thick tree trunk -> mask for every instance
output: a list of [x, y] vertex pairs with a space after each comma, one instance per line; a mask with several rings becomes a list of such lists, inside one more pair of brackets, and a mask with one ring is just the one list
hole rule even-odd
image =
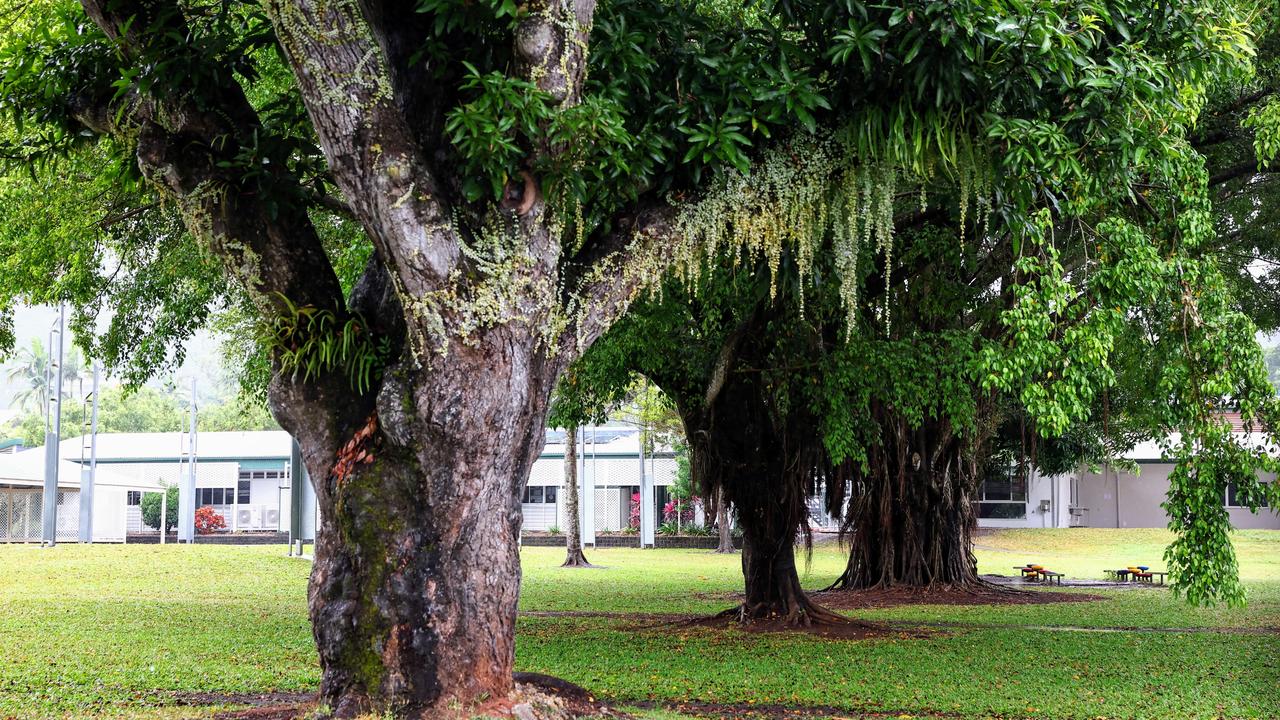
[[760, 620], [779, 620], [789, 625], [807, 627], [817, 623], [845, 622], [845, 618], [825, 609], [813, 602], [801, 587], [796, 564], [794, 536], [759, 537], [759, 533], [748, 532], [743, 535], [742, 564], [745, 586], [744, 604], [731, 612], [744, 622]]
[[365, 713], [389, 713], [396, 718], [442, 718], [462, 716], [479, 701], [505, 698], [513, 692], [514, 632], [520, 576], [518, 541], [521, 519], [520, 492], [540, 449], [552, 374], [540, 355], [497, 342], [472, 348], [457, 348], [429, 371], [396, 366], [386, 373], [376, 407], [356, 429], [339, 436], [308, 424], [288, 391], [273, 392], [273, 402], [297, 435], [316, 488], [321, 520], [309, 592], [311, 615], [322, 670], [321, 697], [339, 718]]
[[885, 588], [896, 586], [965, 588], [981, 584], [972, 550], [972, 532], [977, 523], [970, 503], [974, 474], [963, 450], [965, 443], [944, 424], [928, 421], [920, 428], [908, 429], [899, 421], [882, 422], [883, 444], [871, 452], [871, 472], [859, 479], [846, 521], [846, 533], [852, 547], [846, 569], [832, 588], [847, 589]]
[[566, 429], [566, 435], [564, 459], [564, 481], [563, 492], [565, 500], [566, 520], [566, 558], [561, 567], [590, 567], [589, 561], [585, 558], [581, 541], [579, 510], [577, 439], [578, 428], [574, 426]]
[[744, 603], [727, 613], [745, 622], [771, 620], [794, 626], [809, 626], [815, 623], [844, 623], [848, 620], [813, 603], [801, 587], [795, 560], [795, 538], [807, 529], [807, 493], [812, 490], [814, 465], [822, 451], [820, 443], [804, 441], [812, 436], [801, 417], [781, 419], [771, 415], [766, 399], [769, 389], [756, 374], [734, 374], [715, 397], [714, 415], [687, 416], [685, 422], [690, 437], [692, 466], [708, 490], [722, 490], [722, 501], [733, 504], [743, 537]]
[[716, 521], [718, 532], [718, 540], [717, 553], [731, 553], [735, 551], [727, 504], [722, 487], [716, 490]]

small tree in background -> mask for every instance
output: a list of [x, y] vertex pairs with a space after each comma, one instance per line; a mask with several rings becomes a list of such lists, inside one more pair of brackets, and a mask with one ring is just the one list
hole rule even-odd
[[[162, 502], [161, 494], [157, 492], [143, 494], [140, 505], [143, 521], [148, 527], [159, 528]], [[166, 489], [167, 496], [165, 517], [164, 534], [176, 527], [178, 519], [179, 487], [175, 485]]]

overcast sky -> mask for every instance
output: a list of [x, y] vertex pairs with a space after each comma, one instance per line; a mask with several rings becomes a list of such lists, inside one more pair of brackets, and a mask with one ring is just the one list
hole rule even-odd
[[[187, 358], [175, 376], [185, 384], [194, 373], [201, 382], [212, 384], [218, 381], [223, 371], [216, 341], [207, 333], [201, 332], [188, 345]], [[57, 308], [42, 306], [18, 308], [15, 313], [16, 348], [28, 347], [34, 339], [39, 338], [42, 344], [48, 345], [50, 328], [56, 323], [58, 316]], [[7, 365], [0, 372], [0, 410], [10, 409], [14, 390], [7, 378]], [[173, 377], [157, 378], [158, 381], [173, 380]], [[71, 336], [69, 332], [66, 340], [70, 348]]]

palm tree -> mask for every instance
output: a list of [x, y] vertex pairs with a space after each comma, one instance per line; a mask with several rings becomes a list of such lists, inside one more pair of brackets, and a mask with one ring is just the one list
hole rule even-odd
[[7, 379], [19, 386], [14, 399], [20, 409], [28, 413], [44, 413], [48, 402], [48, 384], [49, 356], [39, 339], [33, 339], [29, 347], [18, 350], [14, 359], [9, 364]]

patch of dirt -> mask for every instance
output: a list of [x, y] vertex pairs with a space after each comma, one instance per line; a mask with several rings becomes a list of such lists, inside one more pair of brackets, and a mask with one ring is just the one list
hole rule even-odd
[[847, 610], [858, 609], [885, 608], [912, 605], [1023, 605], [1098, 601], [1106, 598], [1102, 595], [1033, 590], [1018, 590], [1000, 587], [952, 588], [927, 588], [895, 587], [886, 589], [856, 590], [832, 590], [811, 594], [814, 600], [828, 607]]
[[880, 710], [853, 710], [829, 706], [792, 706], [775, 704], [719, 703], [696, 701], [686, 701], [676, 703], [636, 702], [630, 704], [643, 709], [665, 709], [693, 717], [720, 720], [801, 720], [809, 718], [828, 718], [874, 720], [908, 717], [915, 718], [955, 718], [961, 716], [949, 713], [914, 710], [908, 712], [898, 711], [892, 712]]
[[734, 612], [729, 611], [712, 616], [690, 619], [678, 624], [689, 627], [701, 627], [719, 629], [736, 629], [753, 633], [804, 633], [828, 639], [845, 640], [862, 640], [882, 637], [913, 638], [925, 637], [934, 634], [927, 631], [901, 629], [879, 624], [850, 619], [818, 622], [806, 626], [793, 624], [782, 618], [753, 619], [744, 622], [739, 620]]
[[611, 709], [585, 689], [556, 677], [535, 673], [513, 673], [517, 689], [510, 697], [492, 700], [465, 712], [464, 717], [509, 717], [518, 720], [574, 720], [589, 718], [629, 720], [632, 716]]
[[191, 706], [232, 705], [244, 705], [249, 707], [239, 710], [223, 712], [213, 716], [215, 720], [297, 720], [301, 718], [309, 718], [319, 704], [316, 693], [288, 693], [279, 692], [259, 694], [194, 693], [183, 693], [175, 704]]
[[[463, 712], [459, 717], [505, 717], [517, 720], [577, 720], [581, 718], [620, 720], [630, 720], [632, 716], [611, 709], [584, 688], [555, 677], [533, 673], [514, 673], [516, 689], [511, 697], [492, 700]], [[316, 694], [288, 693], [274, 693], [258, 695], [242, 695], [211, 693], [190, 693], [179, 697], [177, 704], [191, 706], [228, 705], [250, 705], [244, 709], [220, 713], [214, 716], [214, 720], [310, 720], [319, 705]]]
[[651, 621], [658, 623], [665, 623], [690, 618], [688, 614], [666, 613], [641, 613], [610, 611], [520, 611], [520, 616], [525, 617], [548, 618], [591, 618], [624, 619]]

